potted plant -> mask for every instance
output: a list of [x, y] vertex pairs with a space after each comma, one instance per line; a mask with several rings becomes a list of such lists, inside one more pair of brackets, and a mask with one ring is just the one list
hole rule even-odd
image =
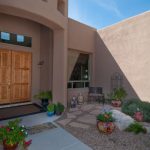
[[51, 103], [53, 104], [49, 104], [47, 107], [47, 115], [49, 116], [53, 116], [54, 114], [55, 108], [55, 104]]
[[0, 129], [0, 142], [4, 143], [3, 144], [3, 149], [6, 150], [16, 150], [19, 144], [20, 145], [24, 147], [24, 148], [30, 145], [32, 140], [27, 141], [25, 140], [28, 134], [27, 135], [27, 131], [26, 129], [23, 125], [19, 125], [21, 121], [20, 119], [15, 119], [17, 120], [10, 121], [9, 120], [8, 125], [4, 126], [1, 126]]
[[65, 109], [64, 105], [59, 102], [55, 105], [55, 111], [56, 115], [61, 115], [64, 111], [64, 107]]
[[143, 121], [143, 115], [142, 110], [141, 112], [139, 108], [137, 108], [137, 110], [134, 114], [133, 116], [136, 121], [141, 122]]
[[49, 105], [49, 100], [53, 101], [52, 100], [52, 92], [50, 91], [43, 91], [34, 96], [34, 98], [40, 99], [41, 100], [41, 104], [42, 106], [44, 111], [48, 110], [47, 109], [48, 103]]
[[114, 118], [112, 116], [112, 112], [106, 112], [99, 114], [97, 117], [97, 127], [100, 132], [107, 133], [112, 133], [115, 128], [114, 122], [113, 124]]
[[113, 99], [112, 101], [112, 105], [116, 107], [120, 107], [121, 105], [122, 98], [123, 100], [127, 95], [127, 94], [124, 88], [119, 88], [115, 90], [112, 95]]

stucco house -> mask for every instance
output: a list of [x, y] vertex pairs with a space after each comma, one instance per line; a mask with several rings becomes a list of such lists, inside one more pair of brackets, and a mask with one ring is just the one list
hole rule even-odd
[[103, 91], [106, 95], [112, 88], [122, 85], [126, 90], [128, 94], [128, 98], [135, 97], [145, 101], [150, 101], [150, 84], [149, 80], [150, 76], [150, 27], [150, 12], [146, 12], [137, 16], [133, 17], [111, 26], [98, 30], [71, 19], [68, 16], [68, 0], [35, 0], [24, 0], [20, 1], [16, 0], [1, 0], [0, 3], [0, 105], [6, 104], [23, 103], [35, 101], [34, 100], [33, 96], [40, 91], [45, 90], [52, 90], [53, 94], [53, 101], [59, 101], [67, 105], [72, 96], [81, 93], [87, 98], [88, 88], [90, 86], [98, 86], [103, 87]]

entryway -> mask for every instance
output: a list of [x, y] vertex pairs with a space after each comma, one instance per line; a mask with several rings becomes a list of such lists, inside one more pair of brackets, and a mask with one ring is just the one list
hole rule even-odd
[[31, 52], [14, 51], [10, 50], [0, 49], [0, 104], [10, 104], [20, 102], [30, 101], [31, 90], [31, 70], [32, 56]]

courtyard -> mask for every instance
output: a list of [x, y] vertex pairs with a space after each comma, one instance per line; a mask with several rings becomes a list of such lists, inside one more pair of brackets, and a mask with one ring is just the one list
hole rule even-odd
[[[121, 111], [120, 108], [115, 108], [108, 104], [100, 104], [95, 102], [93, 103], [87, 103], [79, 105], [75, 108], [69, 108], [60, 116], [56, 116], [48, 117], [46, 113], [41, 113], [22, 117], [22, 123], [29, 128], [29, 135], [28, 139], [32, 139], [32, 144], [28, 148], [28, 150], [42, 150], [40, 149], [49, 150], [67, 150], [71, 149], [80, 150], [133, 150], [149, 150], [150, 144], [149, 142], [150, 138], [150, 124], [148, 123], [142, 122], [143, 125], [146, 126], [149, 131], [147, 134], [140, 133], [140, 134], [131, 133], [121, 130], [116, 126], [115, 130], [110, 134], [101, 133], [97, 128], [96, 123], [96, 116], [104, 109]], [[4, 125], [9, 121], [5, 120], [0, 123]], [[20, 150], [22, 149], [17, 149]]]

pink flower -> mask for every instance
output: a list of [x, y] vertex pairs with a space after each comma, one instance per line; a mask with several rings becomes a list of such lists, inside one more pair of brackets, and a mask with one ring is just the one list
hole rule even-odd
[[24, 141], [24, 145], [25, 147], [29, 146], [32, 142], [32, 140], [28, 140], [30, 141]]

